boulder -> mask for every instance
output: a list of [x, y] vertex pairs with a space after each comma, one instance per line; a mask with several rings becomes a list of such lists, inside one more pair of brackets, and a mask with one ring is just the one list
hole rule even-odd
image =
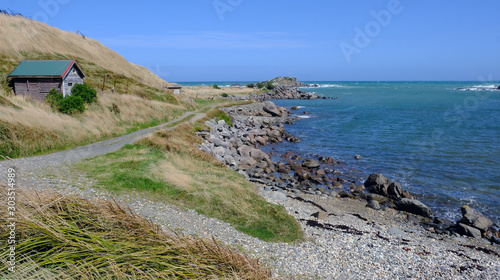
[[252, 147], [247, 145], [244, 145], [240, 147], [239, 146], [238, 151], [241, 156], [250, 156], [250, 152], [251, 152], [253, 148]]
[[462, 218], [460, 221], [461, 223], [472, 226], [484, 232], [493, 226], [493, 222], [488, 218], [482, 215], [482, 213], [466, 205], [461, 206]]
[[244, 156], [240, 158], [238, 164], [241, 170], [242, 169], [246, 169], [255, 168], [257, 165], [257, 161], [254, 159], [248, 156]]
[[374, 200], [370, 200], [372, 201], [369, 201], [367, 205], [365, 206], [371, 208], [375, 210], [380, 210], [380, 203], [379, 205], [378, 201]]
[[316, 212], [311, 215], [312, 216], [320, 220], [323, 220], [327, 218], [327, 213], [323, 211], [318, 211], [320, 212]]
[[481, 231], [479, 229], [466, 225], [462, 223], [458, 223], [457, 225], [457, 229], [460, 234], [476, 238], [477, 239], [481, 239], [482, 237]]
[[404, 211], [418, 215], [425, 217], [430, 217], [432, 214], [432, 212], [428, 206], [427, 206], [423, 203], [419, 201], [414, 199], [403, 198], [395, 202], [395, 204], [398, 210]]
[[326, 174], [326, 172], [322, 169], [320, 169], [315, 173], [319, 176], [325, 176]]
[[270, 101], [267, 101], [264, 103], [263, 110], [266, 112], [272, 115], [273, 116], [281, 117], [282, 116], [282, 112], [281, 111], [274, 103]]
[[387, 184], [382, 184], [380, 185], [376, 185], [372, 186], [372, 187], [371, 191], [377, 193], [375, 194], [379, 194], [383, 196], [389, 197], [388, 192], [389, 185]]
[[267, 141], [264, 137], [258, 136], [260, 137], [256, 137], [255, 139], [260, 145], [265, 146], [267, 145]]
[[382, 174], [381, 173], [377, 174], [371, 174], [365, 182], [364, 185], [368, 188], [377, 185], [382, 185], [386, 184], [388, 185], [390, 184], [389, 180]]
[[302, 166], [308, 168], [318, 168], [320, 167], [320, 163], [316, 160], [312, 159], [306, 159], [302, 162]]
[[307, 180], [311, 177], [310, 176], [309, 172], [308, 172], [304, 170], [300, 170], [296, 171], [294, 176], [296, 177], [299, 182], [302, 182]]
[[387, 191], [388, 196], [394, 199], [398, 199], [402, 197], [403, 197], [403, 192], [401, 186], [401, 184], [397, 182], [393, 182], [395, 183], [391, 183], [388, 188]]
[[319, 159], [321, 162], [328, 164], [332, 164], [335, 163], [334, 159], [332, 157], [328, 157], [320, 156]]

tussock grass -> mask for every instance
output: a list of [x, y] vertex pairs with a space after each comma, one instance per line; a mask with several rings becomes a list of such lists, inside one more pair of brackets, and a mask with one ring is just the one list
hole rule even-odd
[[267, 203], [258, 193], [256, 188], [242, 176], [216, 160], [212, 156], [201, 151], [196, 145], [201, 143], [201, 139], [192, 134], [193, 128], [190, 124], [183, 124], [171, 131], [160, 131], [150, 136], [111, 154], [88, 160], [78, 166], [92, 177], [96, 178], [101, 185], [110, 191], [118, 193], [133, 191], [139, 192], [153, 200], [166, 201], [185, 207], [194, 209], [200, 213], [225, 221], [233, 225], [236, 229], [266, 241], [285, 242], [295, 242], [303, 239], [303, 233], [297, 221], [287, 213], [284, 207]]
[[[167, 279], [268, 279], [270, 275], [269, 271], [262, 267], [258, 260], [250, 258], [212, 240], [169, 234], [165, 232], [158, 226], [133, 213], [115, 202], [105, 201], [98, 201], [94, 203], [84, 199], [68, 197], [53, 193], [37, 193], [18, 190], [16, 234], [18, 242], [16, 252], [18, 263], [16, 267], [18, 273], [10, 274], [5, 263], [0, 261], [0, 277], [11, 279]], [[0, 238], [5, 241], [10, 233], [7, 229], [6, 213], [2, 208]], [[6, 202], [7, 186], [1, 184], [1, 199]], [[2, 261], [7, 259], [8, 251], [1, 251], [0, 257]]]

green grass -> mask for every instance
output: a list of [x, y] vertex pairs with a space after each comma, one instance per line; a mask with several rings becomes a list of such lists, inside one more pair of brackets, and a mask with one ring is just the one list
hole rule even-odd
[[287, 213], [284, 207], [268, 203], [258, 194], [256, 188], [242, 176], [218, 162], [210, 156], [202, 152], [194, 145], [199, 139], [191, 134], [193, 127], [188, 125], [183, 125], [173, 131], [162, 131], [133, 145], [129, 145], [114, 153], [88, 160], [78, 165], [77, 168], [95, 178], [102, 187], [118, 195], [130, 192], [138, 192], [153, 200], [162, 201], [193, 209], [202, 214], [228, 222], [238, 230], [266, 241], [283, 242], [295, 242], [303, 239], [303, 233], [297, 221]]

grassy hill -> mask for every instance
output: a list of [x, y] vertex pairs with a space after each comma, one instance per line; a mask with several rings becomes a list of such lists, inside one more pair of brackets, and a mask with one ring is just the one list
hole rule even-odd
[[[146, 86], [161, 88], [166, 82], [145, 68], [131, 63], [114, 51], [106, 47], [94, 39], [83, 37], [75, 33], [67, 32], [50, 26], [46, 24], [19, 16], [11, 16], [0, 13], [0, 39], [0, 59], [2, 59], [2, 67], [1, 71], [4, 73], [9, 72], [13, 69], [12, 64], [20, 61], [24, 59], [34, 59], [32, 53], [39, 53], [64, 57], [84, 58], [86, 62], [120, 75], [127, 77], [136, 81], [141, 81]], [[5, 61], [11, 61], [11, 64], [4, 64]]]
[[[151, 126], [176, 118], [186, 111], [193, 108], [193, 104], [182, 100], [177, 100], [174, 95], [162, 89], [168, 83], [143, 67], [130, 63], [124, 58], [95, 40], [72, 33], [63, 31], [45, 24], [22, 17], [0, 14], [0, 38], [0, 111], [0, 155], [13, 158], [49, 152], [78, 146], [124, 134], [140, 128]], [[55, 112], [46, 104], [14, 95], [8, 85], [7, 76], [21, 61], [28, 59], [76, 59], [87, 76], [85, 83], [98, 90], [98, 103], [90, 105], [83, 115], [69, 116]], [[104, 75], [106, 78], [106, 83], [103, 90]], [[110, 92], [114, 86], [115, 93]]]

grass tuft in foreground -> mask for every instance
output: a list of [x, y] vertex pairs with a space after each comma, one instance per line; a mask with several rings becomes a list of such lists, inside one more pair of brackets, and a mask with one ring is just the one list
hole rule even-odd
[[258, 194], [256, 187], [239, 174], [217, 161], [211, 156], [198, 149], [196, 145], [200, 143], [200, 139], [192, 134], [193, 126], [184, 124], [171, 131], [160, 131], [134, 145], [129, 145], [114, 153], [89, 160], [79, 166], [91, 176], [96, 178], [106, 189], [116, 193], [138, 192], [152, 199], [160, 201], [165, 201], [193, 209], [202, 214], [225, 221], [233, 225], [238, 230], [266, 241], [283, 242], [295, 242], [303, 239], [303, 232], [297, 221], [287, 213], [284, 207], [268, 203]]
[[[108, 201], [99, 201], [95, 204], [87, 200], [69, 197], [53, 193], [18, 192], [16, 230], [18, 243], [16, 249], [17, 262], [15, 275], [10, 273], [4, 261], [8, 259], [8, 249], [0, 253], [0, 278], [15, 279], [170, 279], [268, 279], [271, 273], [262, 267], [256, 259], [252, 259], [212, 240], [169, 234], [161, 230], [159, 226], [133, 214], [116, 203]], [[0, 239], [6, 240], [11, 231], [7, 229], [6, 213], [2, 213], [1, 218]], [[7, 201], [7, 186], [1, 185], [0, 194], [2, 201]]]

